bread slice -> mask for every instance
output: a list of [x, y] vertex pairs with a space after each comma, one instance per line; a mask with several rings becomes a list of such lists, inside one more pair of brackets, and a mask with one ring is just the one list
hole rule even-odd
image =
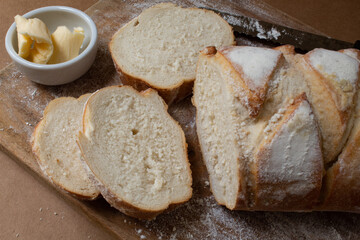
[[[225, 206], [230, 209], [234, 209], [238, 203], [244, 205], [245, 197], [245, 166], [241, 165], [243, 163], [240, 152], [240, 143], [238, 140], [237, 132], [238, 126], [236, 120], [236, 113], [232, 107], [231, 103], [236, 100], [222, 77], [222, 73], [217, 60], [220, 56], [214, 47], [209, 47], [200, 53], [196, 79], [194, 86], [193, 104], [196, 106], [196, 124], [198, 137], [204, 160], [209, 176], [211, 190], [215, 198], [218, 203]], [[246, 112], [247, 108], [240, 106]]]
[[341, 151], [344, 146], [345, 142], [349, 135], [352, 124], [351, 118], [354, 110], [354, 98], [357, 91], [359, 79], [359, 68], [357, 60], [345, 54], [339, 52], [322, 49], [316, 49], [303, 56], [301, 61], [299, 62], [299, 66], [302, 70], [309, 86], [311, 90], [311, 94], [308, 97], [313, 106], [315, 115], [318, 120], [322, 135], [324, 160], [326, 164], [331, 163]]
[[167, 112], [167, 106], [157, 92], [151, 89], [139, 93], [130, 86], [114, 86], [99, 90], [91, 96], [86, 105], [83, 117], [83, 130], [79, 136], [79, 143], [90, 177], [99, 188], [103, 196], [111, 205], [127, 215], [138, 218], [151, 219], [172, 205], [180, 204], [189, 200], [192, 195], [192, 180], [190, 167], [187, 156], [187, 147], [184, 134], [180, 126]]
[[76, 142], [78, 134], [81, 128], [83, 106], [91, 94], [86, 94], [77, 99], [70, 97], [66, 97], [58, 98], [50, 102], [45, 109], [43, 118], [36, 127], [32, 136], [32, 148], [39, 165], [43, 172], [55, 185], [76, 196], [83, 199], [95, 199], [100, 193], [90, 180], [87, 175], [83, 167], [81, 160], [81, 153]]
[[143, 90], [150, 87], [156, 89], [163, 98], [169, 104], [175, 100], [183, 98], [191, 93], [192, 88], [195, 75], [196, 65], [199, 51], [208, 46], [223, 46], [234, 45], [234, 37], [232, 29], [228, 23], [218, 15], [211, 11], [194, 8], [183, 8], [171, 3], [161, 3], [143, 11], [140, 15], [131, 21], [114, 34], [109, 45], [110, 50], [116, 69], [124, 75], [123, 83], [133, 86], [138, 90]]
[[[342, 209], [344, 211], [355, 211], [360, 212], [360, 94], [357, 94], [356, 99], [356, 104], [354, 121], [354, 125], [351, 130], [350, 135], [342, 151], [337, 160], [327, 171], [325, 178], [324, 186], [323, 203], [319, 209], [336, 210]], [[340, 51], [360, 61], [360, 51], [353, 49], [348, 49]]]

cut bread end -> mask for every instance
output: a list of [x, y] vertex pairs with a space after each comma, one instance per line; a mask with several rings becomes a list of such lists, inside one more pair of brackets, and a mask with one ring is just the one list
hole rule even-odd
[[192, 180], [190, 167], [187, 157], [187, 148], [183, 131], [176, 121], [168, 114], [166, 105], [156, 92], [151, 89], [140, 93], [128, 86], [121, 87], [110, 87], [100, 90], [91, 96], [86, 105], [83, 118], [83, 130], [80, 134], [79, 145], [92, 180], [97, 185], [105, 199], [113, 206], [122, 212], [133, 217], [149, 219], [154, 217], [172, 205], [180, 204], [189, 200], [192, 194]]
[[238, 144], [236, 131], [237, 125], [236, 120], [231, 116], [234, 116], [232, 103], [236, 101], [230, 91], [223, 79], [219, 67], [216, 63], [216, 49], [212, 47], [206, 49], [200, 54], [198, 64], [196, 80], [194, 86], [194, 90], [193, 103], [196, 107], [196, 118], [197, 132], [205, 164], [209, 173], [210, 185], [213, 194], [218, 203], [225, 206], [230, 209], [234, 209], [239, 205], [243, 205], [244, 198], [243, 191], [243, 179], [240, 163], [240, 150]]

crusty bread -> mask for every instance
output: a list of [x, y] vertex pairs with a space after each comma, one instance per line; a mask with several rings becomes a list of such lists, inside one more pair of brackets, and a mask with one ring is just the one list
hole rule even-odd
[[167, 113], [167, 106], [157, 92], [151, 89], [139, 93], [130, 86], [114, 86], [99, 90], [90, 97], [85, 108], [83, 118], [83, 129], [79, 136], [79, 143], [89, 176], [99, 188], [104, 198], [114, 207], [126, 214], [138, 218], [151, 219], [172, 205], [180, 204], [190, 199], [192, 192], [192, 180], [190, 167], [187, 156], [187, 148], [183, 131], [176, 121]]
[[[349, 211], [353, 211], [354, 208], [360, 211], [360, 94], [357, 92], [356, 101], [356, 106], [354, 120], [354, 124], [349, 137], [338, 159], [327, 171], [324, 184], [323, 204], [320, 208], [325, 208], [328, 210], [338, 210], [340, 209]], [[360, 51], [353, 49], [348, 49], [340, 51], [360, 61]]]
[[[358, 56], [356, 51], [337, 52], [320, 49], [316, 49], [304, 55], [295, 54], [293, 46], [283, 46], [272, 49], [258, 48], [243, 46], [219, 48], [209, 47], [203, 50], [199, 57], [193, 100], [196, 110], [197, 132], [205, 163], [209, 174], [211, 189], [218, 203], [232, 209], [290, 211], [333, 210], [360, 211], [355, 203], [360, 197], [360, 186], [351, 182], [358, 181], [360, 162], [356, 154], [360, 151], [357, 126], [357, 117], [354, 113], [354, 98], [356, 97], [359, 79], [359, 64], [351, 57]], [[337, 190], [350, 185], [348, 195], [351, 200], [340, 202], [341, 191]], [[330, 207], [330, 196], [334, 193], [338, 194], [335, 207]], [[325, 174], [325, 170], [336, 160], [336, 155], [344, 149], [338, 160]], [[340, 167], [347, 168], [339, 175]], [[322, 180], [325, 175], [325, 184]]]
[[86, 94], [77, 99], [70, 97], [66, 97], [58, 98], [50, 102], [45, 109], [43, 118], [36, 127], [33, 133], [32, 140], [32, 147], [37, 159], [39, 165], [43, 172], [55, 185], [80, 198], [85, 199], [95, 199], [100, 193], [90, 180], [87, 175], [83, 167], [81, 160], [81, 154], [77, 144], [77, 137], [81, 127], [83, 109], [84, 105], [90, 94]]
[[[263, 197], [265, 191], [270, 191], [271, 185], [264, 176], [272, 165], [267, 146], [275, 143], [270, 140], [282, 138], [282, 134], [275, 134], [286, 130], [285, 121], [290, 123], [296, 109], [294, 100], [308, 90], [305, 80], [300, 81], [298, 71], [291, 65], [293, 49], [287, 45], [277, 50], [251, 47], [224, 47], [217, 50], [212, 47], [208, 47], [200, 54], [194, 90], [193, 102], [197, 109], [196, 118], [199, 140], [203, 155], [209, 174], [212, 191], [217, 201], [231, 209], [261, 209], [267, 202], [274, 202], [274, 195], [269, 194], [267, 199]], [[320, 193], [322, 174], [322, 158], [318, 148], [313, 159], [301, 159], [303, 163], [316, 167], [313, 172], [317, 176], [304, 176], [299, 178], [296, 171], [288, 175], [286, 181], [293, 179], [293, 184], [283, 188], [285, 192], [295, 185], [297, 180], [299, 185], [308, 186], [317, 183], [312, 188], [313, 192], [312, 196], [316, 196]], [[312, 132], [312, 136], [315, 136], [313, 149], [320, 145], [316, 127], [310, 119], [303, 128], [305, 132]], [[292, 196], [288, 203], [299, 202], [312, 191]], [[306, 105], [304, 114], [310, 118], [312, 115], [310, 107], [304, 99]], [[272, 130], [271, 123], [275, 129], [271, 137], [263, 138]], [[281, 156], [291, 159], [290, 151]], [[307, 146], [303, 139], [297, 139], [298, 143]], [[287, 167], [301, 171], [296, 165]], [[273, 209], [279, 208], [282, 202], [280, 201]], [[281, 189], [280, 177], [273, 181], [278, 181]], [[288, 117], [281, 118], [286, 111]], [[259, 195], [264, 199], [259, 201]], [[245, 61], [236, 58], [245, 58]], [[262, 186], [267, 184], [267, 188]]]
[[[323, 209], [325, 208], [328, 210], [338, 210], [340, 209], [350, 211], [355, 208], [360, 212], [360, 115], [359, 117], [360, 109], [359, 107], [356, 110], [356, 118], [348, 140], [338, 159], [327, 171], [324, 184], [324, 193], [323, 200], [324, 204], [319, 208]], [[358, 96], [358, 105], [356, 106], [360, 106], [360, 100]]]
[[297, 97], [291, 105], [286, 108], [279, 110], [270, 120], [266, 128], [265, 135], [259, 146], [255, 151], [254, 158], [254, 162], [251, 166], [251, 173], [255, 179], [253, 186], [254, 197], [253, 208], [256, 209], [279, 210], [286, 209], [287, 211], [306, 210], [311, 210], [318, 200], [321, 189], [323, 167], [323, 163], [318, 126], [311, 108], [304, 92]]
[[195, 72], [198, 55], [200, 50], [207, 46], [225, 46], [234, 44], [234, 37], [230, 25], [218, 15], [211, 11], [193, 8], [182, 8], [171, 3], [161, 3], [143, 11], [140, 15], [121, 28], [112, 38], [109, 46], [116, 69], [124, 74], [123, 83], [131, 85], [138, 90], [143, 90], [150, 87], [156, 89], [163, 98], [169, 104], [175, 100], [183, 98], [191, 93], [193, 82], [195, 78]]
[[326, 164], [331, 163], [337, 156], [344, 146], [345, 142], [349, 135], [352, 124], [351, 118], [353, 113], [354, 105], [354, 98], [358, 87], [357, 82], [359, 78], [359, 73], [357, 72], [358, 64], [357, 60], [345, 54], [338, 52], [322, 49], [315, 49], [302, 57], [299, 66], [302, 70], [312, 93], [308, 96], [312, 105], [321, 130], [323, 145], [324, 160]]

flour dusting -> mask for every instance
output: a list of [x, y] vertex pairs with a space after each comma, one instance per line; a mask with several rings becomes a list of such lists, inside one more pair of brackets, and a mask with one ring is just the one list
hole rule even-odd
[[274, 26], [271, 30], [266, 31], [264, 27], [261, 25], [259, 21], [255, 19], [250, 19], [248, 22], [248, 19], [237, 18], [233, 16], [229, 15], [224, 17], [224, 18], [229, 24], [234, 25], [241, 26], [249, 32], [245, 32], [245, 34], [248, 34], [253, 32], [257, 32], [257, 37], [261, 39], [271, 40], [273, 39], [277, 40], [281, 34]]

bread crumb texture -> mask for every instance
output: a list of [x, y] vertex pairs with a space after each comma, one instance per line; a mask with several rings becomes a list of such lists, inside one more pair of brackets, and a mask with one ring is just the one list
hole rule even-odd
[[211, 11], [193, 8], [183, 8], [171, 3], [161, 3], [143, 11], [141, 14], [119, 30], [112, 38], [110, 45], [110, 49], [115, 64], [126, 74], [139, 79], [143, 80], [152, 87], [164, 89], [171, 89], [179, 86], [185, 81], [193, 81], [195, 77], [196, 64], [199, 53], [199, 51], [208, 46], [226, 46], [234, 44], [234, 37], [230, 25], [218, 15]]
[[84, 104], [91, 94], [86, 94], [77, 99], [70, 97], [57, 98], [49, 103], [44, 112], [44, 116], [41, 122], [36, 127], [32, 138], [33, 146], [33, 150], [37, 158], [39, 164], [42, 170], [55, 185], [81, 198], [92, 199], [96, 198], [100, 194], [89, 178], [82, 166], [80, 150], [76, 142], [78, 133], [81, 129], [82, 115]]
[[[153, 89], [140, 93], [128, 86], [104, 88], [93, 95], [89, 100], [85, 109], [83, 123], [83, 134], [81, 134], [79, 142], [83, 152], [85, 161], [92, 173], [103, 187], [119, 200], [143, 211], [161, 211], [165, 209], [171, 204], [187, 201], [191, 196], [192, 192], [191, 186], [192, 180], [188, 159], [184, 134], [178, 123], [173, 120], [167, 112], [167, 107], [163, 101]], [[106, 194], [102, 193], [106, 199]]]

